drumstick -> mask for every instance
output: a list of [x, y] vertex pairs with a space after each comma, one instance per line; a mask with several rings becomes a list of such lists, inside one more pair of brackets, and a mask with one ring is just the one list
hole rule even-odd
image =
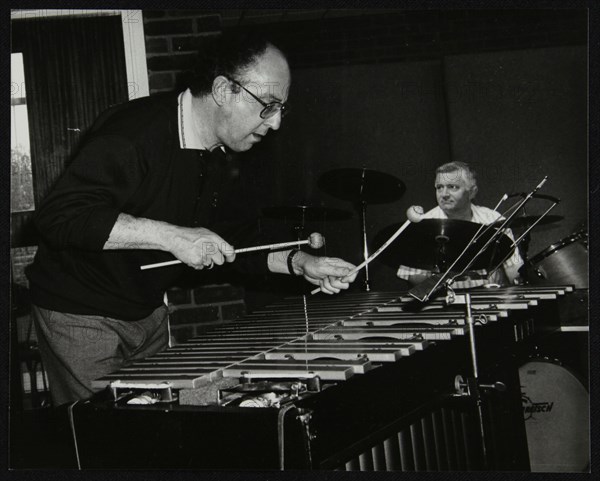
[[[407, 219], [401, 227], [375, 252], [364, 261], [353, 269], [350, 273], [346, 274], [344, 277], [350, 276], [357, 272], [368, 264], [384, 251], [411, 223], [417, 223], [421, 221], [424, 213], [422, 206], [411, 206], [407, 211]], [[321, 286], [311, 291], [311, 294], [315, 294], [321, 290]]]
[[[295, 246], [305, 245], [308, 244], [311, 248], [316, 249], [321, 248], [325, 243], [324, 237], [319, 233], [314, 232], [310, 235], [308, 239], [304, 240], [295, 241], [265, 245], [244, 248], [236, 249], [232, 252], [236, 254], [255, 251], [264, 250], [269, 250]], [[143, 265], [139, 268], [143, 270], [178, 264], [183, 262], [177, 259], [174, 260], [151, 264]]]

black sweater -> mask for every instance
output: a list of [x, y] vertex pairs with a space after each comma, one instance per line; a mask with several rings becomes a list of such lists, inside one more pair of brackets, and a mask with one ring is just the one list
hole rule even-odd
[[[236, 178], [229, 159], [217, 148], [218, 153], [180, 148], [178, 136], [177, 95], [170, 94], [139, 99], [116, 106], [101, 114], [88, 134], [82, 147], [57, 184], [37, 211], [35, 221], [41, 238], [37, 254], [28, 271], [33, 302], [41, 307], [67, 313], [106, 316], [126, 320], [136, 320], [147, 316], [162, 303], [165, 290], [172, 286], [183, 274], [192, 270], [183, 264], [141, 271], [140, 265], [174, 259], [171, 254], [156, 250], [102, 250], [120, 213], [167, 222], [175, 225], [207, 227], [218, 233], [235, 246], [242, 240], [249, 246], [257, 239], [249, 235], [248, 218], [243, 223], [245, 200], [236, 198]], [[263, 273], [268, 270], [265, 254], [236, 260], [235, 265]]]

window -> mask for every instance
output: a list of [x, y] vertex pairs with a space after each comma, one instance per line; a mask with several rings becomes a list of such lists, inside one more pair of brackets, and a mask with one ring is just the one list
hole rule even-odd
[[48, 11], [12, 10], [11, 15], [12, 81], [11, 96], [12, 171], [11, 186], [11, 247], [38, 245], [39, 236], [33, 220], [35, 211], [63, 172], [85, 132], [100, 112], [114, 104], [126, 101], [130, 98], [147, 95], [147, 77], [144, 48], [136, 47], [144, 42], [142, 11], [76, 11], [56, 10]]
[[21, 212], [34, 210], [33, 186], [31, 160], [29, 129], [23, 61], [23, 53], [12, 53], [11, 58], [11, 212]]

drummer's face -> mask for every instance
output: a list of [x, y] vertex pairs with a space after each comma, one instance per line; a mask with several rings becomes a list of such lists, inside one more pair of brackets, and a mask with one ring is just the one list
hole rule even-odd
[[475, 197], [477, 186], [472, 186], [470, 181], [466, 178], [465, 173], [461, 170], [451, 172], [441, 173], [436, 176], [435, 185], [437, 202], [440, 208], [450, 217], [454, 214], [461, 214], [466, 212], [470, 209], [471, 201]]

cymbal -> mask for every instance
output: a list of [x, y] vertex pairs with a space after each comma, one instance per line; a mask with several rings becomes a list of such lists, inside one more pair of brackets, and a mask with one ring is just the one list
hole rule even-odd
[[[509, 224], [508, 227], [513, 228], [527, 228], [534, 224], [541, 216], [521, 216], [519, 217], [514, 217]], [[544, 225], [557, 222], [563, 220], [564, 218], [563, 216], [555, 215], [547, 215], [541, 219], [536, 226]], [[497, 221], [496, 224], [501, 225], [504, 221]]]
[[320, 206], [302, 205], [281, 205], [263, 208], [262, 212], [264, 216], [275, 219], [279, 219], [296, 220], [300, 222], [305, 221], [335, 221], [348, 219], [352, 217], [352, 213], [344, 210]]
[[[446, 264], [447, 268], [458, 257], [477, 231], [481, 228], [481, 224], [466, 221], [449, 219], [424, 219], [418, 223], [410, 224], [406, 230], [379, 256], [380, 261], [394, 268], [398, 268], [400, 264], [426, 270], [434, 270], [439, 261], [439, 254], [440, 244], [444, 245]], [[493, 242], [469, 269], [488, 269], [499, 263], [511, 250], [512, 241], [503, 233], [497, 241]], [[465, 256], [452, 270], [462, 270], [468, 263], [498, 229], [492, 226], [478, 240], [475, 245], [469, 247]], [[398, 228], [401, 224], [393, 224], [380, 231], [373, 240], [372, 250], [379, 248]]]
[[[536, 198], [550, 201], [555, 203], [559, 203], [560, 199], [553, 196], [547, 195], [545, 194], [533, 193], [532, 198]], [[508, 195], [508, 198], [517, 197], [521, 197], [525, 198], [528, 194], [524, 192], [517, 192]]]
[[400, 199], [404, 193], [406, 188], [403, 182], [392, 175], [364, 168], [343, 168], [329, 171], [321, 175], [317, 183], [318, 187], [323, 191], [340, 199], [358, 202], [364, 202], [368, 204], [388, 203]]

